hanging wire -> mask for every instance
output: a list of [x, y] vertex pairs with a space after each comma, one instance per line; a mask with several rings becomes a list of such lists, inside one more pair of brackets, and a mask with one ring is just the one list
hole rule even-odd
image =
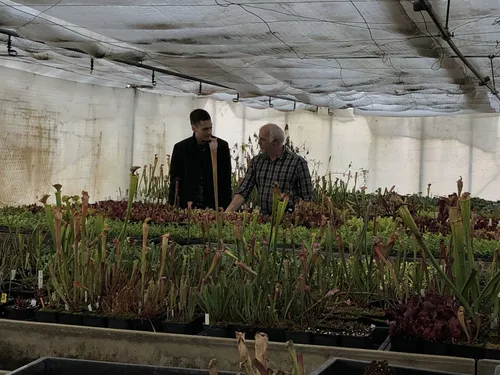
[[269, 96], [268, 103], [270, 108], [273, 108], [274, 106], [274, 104], [272, 104], [272, 100], [271, 96]]
[[94, 68], [94, 58], [91, 58], [90, 61], [90, 72], [92, 75]]
[[233, 102], [236, 103], [240, 101], [240, 95], [238, 92], [235, 98], [233, 98]]

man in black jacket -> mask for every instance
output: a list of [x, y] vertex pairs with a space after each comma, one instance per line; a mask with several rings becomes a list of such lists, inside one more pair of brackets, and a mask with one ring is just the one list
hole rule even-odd
[[215, 209], [215, 201], [212, 170], [211, 155], [209, 144], [212, 138], [217, 139], [217, 163], [219, 208], [226, 208], [232, 199], [231, 178], [231, 160], [229, 147], [226, 141], [212, 136], [212, 122], [209, 113], [202, 109], [196, 109], [190, 113], [190, 121], [193, 132], [192, 136], [175, 144], [171, 157], [170, 174], [169, 204], [176, 204], [182, 208], [186, 208], [188, 202], [192, 201], [192, 207], [201, 209], [210, 208]]

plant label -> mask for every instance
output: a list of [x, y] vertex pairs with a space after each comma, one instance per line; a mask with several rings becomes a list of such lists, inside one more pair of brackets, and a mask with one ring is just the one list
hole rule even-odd
[[30, 303], [32, 307], [35, 307], [37, 303], [36, 299], [32, 298]]
[[69, 305], [67, 304], [65, 304], [65, 311], [69, 311]]
[[205, 316], [205, 325], [209, 325], [209, 314], [206, 313]]
[[43, 272], [44, 271], [40, 270], [38, 272], [38, 289], [42, 289], [43, 287]]
[[0, 303], [4, 304], [5, 303], [7, 302], [7, 295], [6, 293], [2, 293], [1, 296]]
[[84, 298], [86, 304], [88, 300], [88, 294], [86, 290], [84, 293]]
[[16, 275], [16, 270], [14, 269], [12, 270], [11, 271], [11, 277], [10, 279], [11, 281], [15, 279]]
[[93, 310], [91, 304], [89, 304], [88, 307], [89, 312], [92, 312]]

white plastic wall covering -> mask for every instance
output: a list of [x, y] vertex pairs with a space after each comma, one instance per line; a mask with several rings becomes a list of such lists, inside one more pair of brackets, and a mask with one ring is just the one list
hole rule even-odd
[[[317, 114], [307, 111], [284, 112], [273, 109], [252, 109], [240, 103], [226, 102], [183, 96], [160, 95], [140, 90], [107, 87], [78, 83], [39, 75], [15, 69], [0, 67], [0, 177], [0, 205], [32, 204], [47, 193], [53, 194], [52, 184], [61, 183], [65, 194], [79, 194], [86, 189], [93, 200], [122, 197], [128, 186], [129, 169], [133, 165], [143, 166], [152, 162], [156, 153], [163, 164], [176, 142], [191, 135], [189, 112], [195, 108], [206, 108], [211, 114], [215, 125], [214, 134], [228, 141], [232, 147], [253, 136], [264, 123], [273, 122], [283, 127], [288, 123], [290, 137], [294, 144], [309, 149], [308, 159], [312, 171], [319, 163], [318, 174], [331, 172], [333, 178], [344, 178], [350, 163], [352, 173], [365, 171], [366, 183], [369, 191], [394, 185], [400, 193], [425, 192], [429, 182], [432, 194], [448, 194], [456, 189], [456, 180], [462, 175], [465, 188], [475, 196], [496, 200], [500, 198], [500, 116], [492, 114], [403, 118], [387, 117], [366, 117], [354, 115], [352, 110], [335, 110], [331, 115], [321, 107]], [[365, 183], [361, 177], [359, 183]]]

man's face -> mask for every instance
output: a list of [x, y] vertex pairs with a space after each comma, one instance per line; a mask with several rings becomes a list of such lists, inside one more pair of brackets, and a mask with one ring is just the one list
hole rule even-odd
[[258, 143], [262, 152], [268, 152], [269, 148], [273, 145], [270, 141], [270, 133], [268, 129], [264, 128], [259, 130], [259, 139]]
[[210, 141], [212, 134], [212, 124], [211, 120], [200, 121], [196, 126], [192, 126], [192, 129], [195, 134], [196, 139], [201, 142], [204, 141]]

